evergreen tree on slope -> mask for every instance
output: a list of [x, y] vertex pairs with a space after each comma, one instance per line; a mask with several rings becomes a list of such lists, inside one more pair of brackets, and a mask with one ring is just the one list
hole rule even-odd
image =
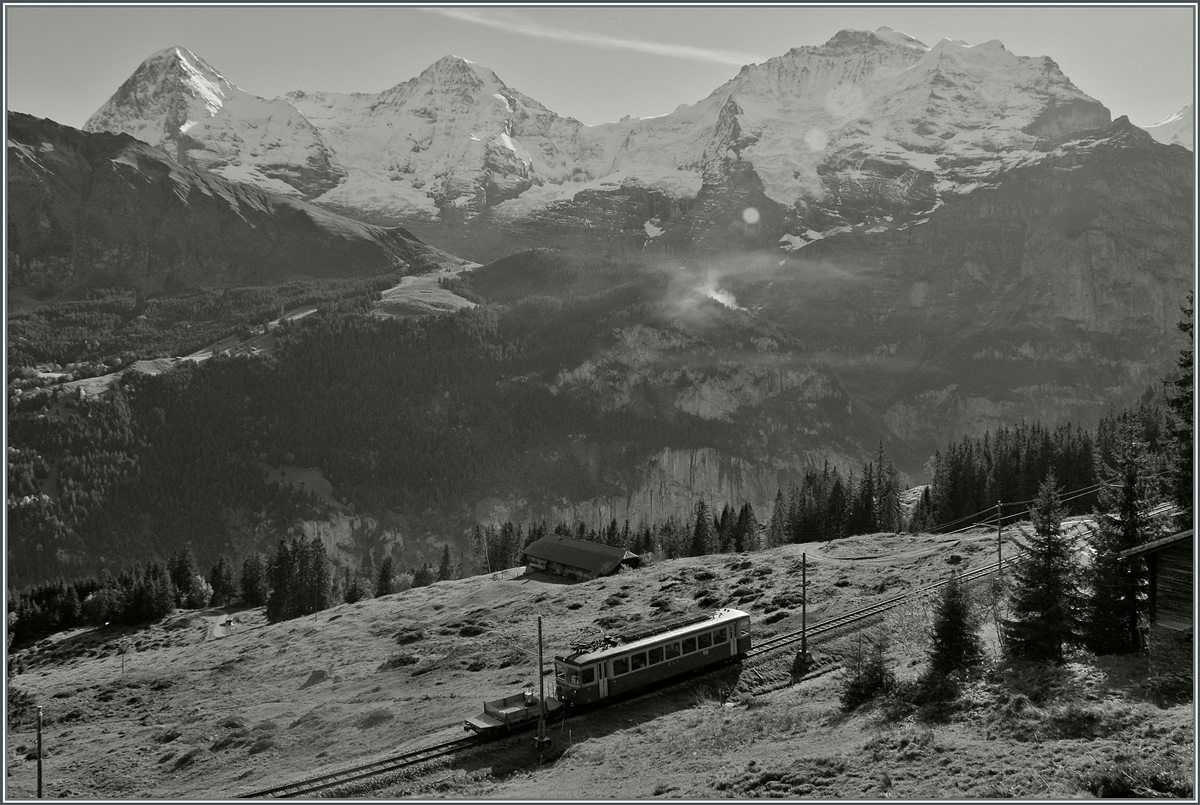
[[1087, 577], [1089, 590], [1086, 611], [1086, 636], [1089, 648], [1098, 654], [1115, 654], [1132, 652], [1141, 648], [1140, 619], [1146, 607], [1147, 578], [1140, 562], [1122, 561], [1120, 554], [1158, 536], [1148, 512], [1158, 501], [1146, 445], [1140, 438], [1135, 423], [1121, 422], [1113, 446], [1113, 462], [1102, 469], [1102, 481], [1091, 541], [1094, 553]]
[[1064, 646], [1080, 641], [1082, 626], [1081, 614], [1080, 571], [1070, 543], [1063, 533], [1061, 523], [1067, 513], [1061, 501], [1056, 476], [1051, 471], [1044, 480], [1031, 509], [1034, 534], [1023, 542], [1025, 552], [1016, 561], [1010, 611], [1013, 617], [1004, 623], [1005, 648], [1011, 658], [1062, 663]]
[[944, 589], [935, 611], [934, 618], [929, 630], [930, 645], [929, 652], [929, 673], [936, 677], [947, 677], [956, 672], [964, 672], [977, 663], [982, 656], [982, 646], [978, 633], [978, 622], [972, 607], [968, 591], [955, 572]]
[[[394, 591], [394, 572], [393, 563], [390, 556], [383, 559], [378, 577], [374, 593], [374, 597], [380, 597], [392, 594]], [[476, 530], [479, 530], [477, 525]]]
[[1177, 365], [1181, 375], [1171, 382], [1167, 402], [1172, 412], [1172, 438], [1175, 450], [1175, 461], [1172, 492], [1175, 504], [1183, 511], [1178, 522], [1189, 525], [1192, 521], [1194, 486], [1193, 452], [1194, 448], [1194, 415], [1193, 411], [1194, 393], [1194, 291], [1189, 294], [1187, 306], [1182, 308], [1185, 319], [1178, 324], [1179, 329], [1187, 335], [1188, 343], [1185, 349], [1181, 350]]

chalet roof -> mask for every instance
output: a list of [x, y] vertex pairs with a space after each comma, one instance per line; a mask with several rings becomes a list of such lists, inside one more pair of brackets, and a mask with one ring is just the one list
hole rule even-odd
[[524, 555], [570, 567], [578, 568], [603, 575], [612, 571], [625, 559], [636, 558], [637, 554], [623, 549], [585, 540], [552, 534], [533, 542], [524, 549]]
[[1120, 557], [1124, 558], [1158, 551], [1180, 542], [1193, 540], [1193, 529], [1188, 529], [1172, 535], [1155, 540], [1125, 551], [1121, 552]]

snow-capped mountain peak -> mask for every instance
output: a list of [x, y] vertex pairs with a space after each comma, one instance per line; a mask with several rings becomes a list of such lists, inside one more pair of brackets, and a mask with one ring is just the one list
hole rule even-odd
[[1142, 128], [1158, 141], [1167, 144], [1176, 144], [1184, 146], [1190, 150], [1194, 150], [1194, 103], [1190, 102], [1178, 111], [1166, 117], [1157, 123]]
[[121, 130], [153, 145], [158, 145], [189, 130], [198, 123], [219, 113], [231, 96], [240, 91], [210, 65], [185, 47], [174, 46], [155, 53], [145, 60], [106, 103], [85, 124], [84, 131]]
[[877, 38], [891, 43], [908, 47], [922, 51], [926, 51], [930, 48], [918, 40], [905, 33], [897, 31], [887, 26], [877, 28], [874, 34]]
[[390, 104], [403, 103], [407, 99], [424, 96], [427, 102], [438, 106], [435, 96], [465, 102], [469, 98], [476, 102], [483, 98], [505, 97], [511, 95], [509, 88], [493, 71], [481, 65], [456, 55], [447, 55], [434, 62], [417, 76], [382, 92], [378, 99]]
[[339, 182], [343, 173], [319, 133], [284, 99], [269, 100], [250, 94], [233, 84], [207, 62], [183, 46], [161, 50], [147, 58], [83, 127], [86, 132], [120, 131], [166, 150], [183, 165], [200, 167], [230, 180], [246, 181], [282, 194], [312, 196]]
[[454, 54], [448, 54], [432, 64], [422, 72], [421, 76], [436, 74], [455, 74], [470, 73], [482, 77], [495, 78], [495, 73], [489, 69], [470, 60]]

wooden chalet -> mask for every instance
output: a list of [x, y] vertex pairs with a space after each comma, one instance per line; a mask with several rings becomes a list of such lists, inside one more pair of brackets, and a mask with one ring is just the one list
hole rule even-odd
[[637, 567], [640, 563], [640, 556], [624, 549], [585, 540], [552, 534], [535, 541], [524, 549], [524, 556], [528, 571], [541, 571], [580, 580], [588, 580], [611, 574], [623, 566]]
[[1192, 528], [1167, 537], [1161, 538], [1121, 553], [1123, 559], [1143, 558], [1149, 570], [1149, 613], [1151, 625], [1191, 635], [1194, 628], [1193, 585], [1194, 553]]

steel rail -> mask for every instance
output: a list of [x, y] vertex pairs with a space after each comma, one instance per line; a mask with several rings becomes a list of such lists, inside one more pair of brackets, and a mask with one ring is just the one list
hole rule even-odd
[[453, 754], [466, 748], [480, 745], [481, 741], [472, 736], [420, 749], [347, 769], [268, 789], [238, 795], [237, 798], [282, 798], [302, 796], [408, 767], [419, 763]]

